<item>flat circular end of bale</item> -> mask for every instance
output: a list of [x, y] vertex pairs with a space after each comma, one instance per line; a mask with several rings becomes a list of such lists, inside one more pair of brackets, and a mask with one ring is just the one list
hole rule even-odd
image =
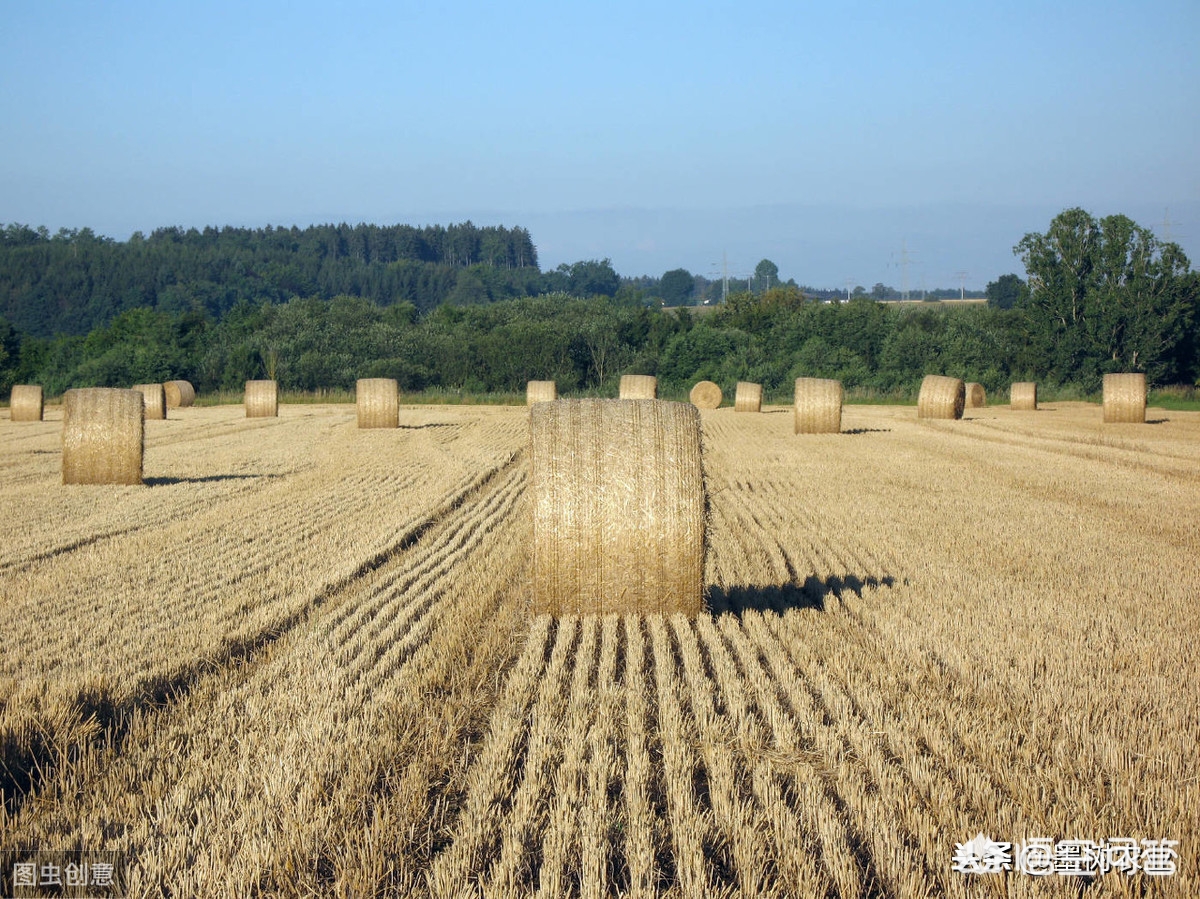
[[763, 388], [761, 384], [749, 382], [737, 382], [734, 407], [736, 412], [752, 412], [757, 413], [761, 411], [763, 392]]
[[398, 383], [395, 379], [381, 378], [357, 379], [356, 386], [357, 427], [361, 429], [384, 428], [399, 428], [399, 396]]
[[1010, 386], [1010, 409], [1020, 411], [1036, 411], [1038, 407], [1037, 386], [1036, 382], [1016, 382]]
[[1144, 423], [1147, 400], [1147, 387], [1145, 373], [1115, 373], [1103, 375], [1103, 422], [1108, 423]]
[[10, 421], [39, 422], [43, 420], [44, 414], [44, 399], [43, 388], [38, 385], [14, 385], [11, 391], [10, 398]]
[[986, 392], [984, 388], [981, 384], [974, 382], [967, 382], [965, 386], [966, 408], [982, 408], [986, 406]]
[[276, 380], [250, 380], [245, 383], [244, 401], [245, 413], [246, 418], [278, 417], [278, 388]]
[[132, 389], [141, 393], [144, 401], [144, 417], [148, 420], [165, 420], [167, 416], [166, 411], [167, 407], [164, 386], [159, 383], [134, 385]]
[[656, 376], [640, 375], [623, 375], [620, 380], [619, 393], [619, 399], [657, 399], [657, 380]]
[[693, 618], [703, 610], [706, 498], [702, 466], [700, 414], [694, 405], [653, 400], [619, 400], [567, 399], [530, 407], [529, 471], [532, 514], [532, 613], [542, 614], [681, 613]]
[[918, 401], [918, 418], [927, 419], [957, 420], [962, 418], [966, 400], [965, 384], [961, 379], [927, 374], [922, 383]]
[[183, 408], [192, 406], [195, 399], [195, 391], [193, 385], [185, 380], [173, 380], [164, 382], [163, 387], [168, 408]]
[[532, 380], [527, 382], [526, 404], [531, 405], [538, 402], [551, 402], [558, 399], [556, 381], [538, 381]]
[[142, 483], [144, 440], [144, 399], [141, 391], [104, 388], [67, 390], [63, 398], [62, 464], [64, 484], [136, 485]]
[[723, 398], [721, 388], [714, 381], [699, 381], [690, 391], [689, 398], [692, 404], [701, 409], [711, 410], [719, 408]]
[[794, 404], [794, 434], [840, 433], [843, 398], [843, 388], [840, 380], [811, 378], [799, 378], [795, 381]]

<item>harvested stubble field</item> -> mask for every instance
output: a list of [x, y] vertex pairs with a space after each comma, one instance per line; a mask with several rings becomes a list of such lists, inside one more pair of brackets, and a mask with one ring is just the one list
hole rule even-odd
[[1148, 411], [1149, 425], [1101, 425], [1099, 406], [1059, 403], [1028, 414], [997, 407], [969, 411], [963, 421], [917, 421], [915, 408], [847, 406], [841, 434], [794, 436], [790, 408], [702, 414], [712, 519], [706, 576], [712, 612], [693, 622], [678, 617], [529, 618], [525, 408], [405, 408], [399, 430], [357, 430], [353, 406], [283, 406], [277, 419], [245, 419], [241, 406], [174, 410], [170, 420], [146, 422], [145, 487], [64, 487], [59, 483], [61, 411], [50, 407], [45, 423], [0, 423], [0, 784], [0, 850], [109, 849], [127, 852], [132, 895], [1033, 896], [1081, 894], [1076, 878], [954, 873], [954, 848], [981, 831], [995, 840], [1178, 839], [1178, 873], [1162, 878], [1107, 873], [1084, 894], [1192, 896], [1200, 894], [1200, 678], [1194, 650], [1200, 642], [1200, 413]]

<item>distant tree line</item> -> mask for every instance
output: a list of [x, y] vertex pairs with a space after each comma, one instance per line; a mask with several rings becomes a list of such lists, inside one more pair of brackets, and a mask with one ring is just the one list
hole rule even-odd
[[[1094, 393], [1106, 371], [1144, 371], [1153, 384], [1200, 383], [1200, 279], [1176, 244], [1163, 243], [1122, 215], [1097, 220], [1079, 209], [1058, 215], [1045, 234], [1028, 234], [1014, 249], [1025, 265], [1026, 278], [1008, 274], [988, 285], [986, 306], [907, 306], [880, 302], [864, 291], [849, 299], [818, 299], [794, 284], [731, 294], [728, 301], [701, 314], [646, 301], [646, 285], [623, 284], [607, 260], [564, 265], [542, 274], [531, 243], [522, 249], [540, 295], [457, 303], [448, 297], [432, 308], [391, 296], [384, 303], [360, 293], [316, 291], [271, 302], [239, 296], [216, 312], [206, 304], [142, 303], [120, 311], [88, 332], [39, 336], [0, 318], [0, 396], [14, 383], [40, 383], [53, 395], [75, 386], [120, 386], [184, 377], [203, 391], [240, 389], [246, 379], [275, 378], [284, 389], [351, 388], [359, 377], [395, 377], [406, 391], [429, 389], [520, 392], [529, 379], [554, 378], [563, 392], [614, 392], [621, 373], [656, 374], [665, 391], [681, 394], [699, 379], [714, 380], [730, 391], [738, 379], [760, 382], [775, 396], [787, 396], [794, 377], [837, 377], [850, 389], [911, 394], [926, 373], [947, 374], [979, 382], [1001, 396], [1012, 381], [1022, 379]], [[458, 248], [455, 263], [419, 262], [471, 273], [465, 249]], [[88, 242], [75, 234], [54, 251]], [[488, 271], [521, 272], [521, 264], [508, 264]], [[26, 245], [41, 247], [56, 240], [42, 236]], [[528, 236], [516, 228], [506, 234], [521, 243]]]
[[[300, 297], [362, 296], [381, 306], [407, 301], [424, 313], [442, 303], [476, 303], [539, 293], [546, 289], [532, 238], [526, 228], [477, 227], [470, 222], [447, 226], [322, 225], [303, 228], [159, 228], [146, 237], [139, 232], [123, 243], [94, 234], [90, 229], [49, 231], [16, 224], [0, 229], [0, 315], [25, 333], [41, 337], [59, 334], [85, 334], [127, 310], [146, 307], [170, 313], [199, 312], [218, 320], [239, 302], [277, 303]], [[613, 271], [611, 293], [620, 286]], [[570, 282], [571, 272], [554, 274]]]

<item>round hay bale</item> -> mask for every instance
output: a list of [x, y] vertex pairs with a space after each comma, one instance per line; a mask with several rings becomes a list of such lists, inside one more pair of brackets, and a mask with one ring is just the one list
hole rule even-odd
[[620, 382], [619, 393], [619, 399], [657, 399], [657, 380], [656, 376], [638, 375], [623, 375]]
[[63, 398], [62, 467], [63, 484], [142, 484], [144, 444], [144, 396], [140, 391], [105, 388], [85, 388], [66, 391]]
[[148, 420], [165, 420], [167, 416], [165, 391], [162, 383], [134, 385], [133, 390], [142, 393], [144, 401], [144, 417]]
[[763, 389], [761, 384], [746, 382], [737, 382], [734, 407], [736, 412], [761, 412]]
[[918, 418], [954, 420], [961, 419], [965, 406], [965, 384], [961, 379], [941, 376], [928, 375], [924, 378], [920, 391], [918, 402]]
[[10, 421], [42, 421], [44, 413], [44, 401], [43, 388], [38, 385], [15, 385], [12, 389], [10, 397]]
[[532, 610], [534, 614], [680, 613], [695, 618], [703, 610], [706, 498], [702, 467], [700, 414], [693, 405], [663, 401], [569, 399], [530, 407], [530, 491], [532, 511]]
[[984, 388], [981, 384], [974, 382], [967, 382], [965, 388], [966, 408], [982, 408], [986, 406], [986, 392]]
[[527, 383], [526, 404], [531, 405], [538, 402], [550, 402], [558, 399], [557, 389], [555, 381], [536, 381], [532, 380]]
[[357, 379], [356, 388], [357, 421], [359, 429], [382, 428], [399, 428], [399, 393], [397, 380], [386, 378]]
[[1118, 373], [1103, 375], [1103, 422], [1108, 423], [1144, 423], [1147, 400], [1146, 375], [1141, 373]]
[[180, 408], [193, 406], [195, 398], [195, 391], [190, 382], [183, 380], [174, 380], [163, 383], [167, 408]]
[[794, 401], [794, 433], [840, 433], [843, 396], [843, 389], [840, 380], [809, 378], [799, 378], [795, 380]]
[[244, 400], [245, 414], [246, 418], [271, 417], [278, 417], [278, 388], [276, 380], [250, 380], [245, 383]]
[[697, 383], [690, 392], [689, 398], [692, 404], [701, 409], [716, 409], [720, 407], [723, 397], [721, 389], [715, 382], [705, 380]]
[[1036, 411], [1038, 407], [1037, 386], [1036, 382], [1016, 382], [1011, 385], [1010, 392], [1010, 406], [1011, 410], [1028, 411]]

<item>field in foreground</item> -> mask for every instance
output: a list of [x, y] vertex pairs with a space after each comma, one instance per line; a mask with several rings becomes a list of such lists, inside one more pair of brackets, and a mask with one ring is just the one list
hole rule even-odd
[[1150, 411], [1151, 425], [1101, 425], [1098, 406], [1061, 403], [1034, 413], [971, 409], [963, 422], [918, 422], [911, 407], [846, 407], [842, 435], [793, 436], [790, 410], [704, 412], [705, 463], [711, 499], [710, 612], [694, 622], [656, 617], [528, 618], [524, 408], [430, 407], [403, 410], [398, 431], [357, 431], [352, 406], [283, 407], [279, 420], [245, 420], [240, 406], [177, 410], [167, 422], [147, 422], [146, 488], [61, 487], [58, 421], [0, 424], [0, 850], [111, 849], [128, 853], [131, 895], [764, 896], [1080, 895], [1076, 878], [955, 873], [954, 848], [980, 832], [998, 840], [1177, 839], [1175, 876], [1105, 874], [1084, 895], [1197, 895], [1200, 791], [1200, 617], [1200, 413]]

